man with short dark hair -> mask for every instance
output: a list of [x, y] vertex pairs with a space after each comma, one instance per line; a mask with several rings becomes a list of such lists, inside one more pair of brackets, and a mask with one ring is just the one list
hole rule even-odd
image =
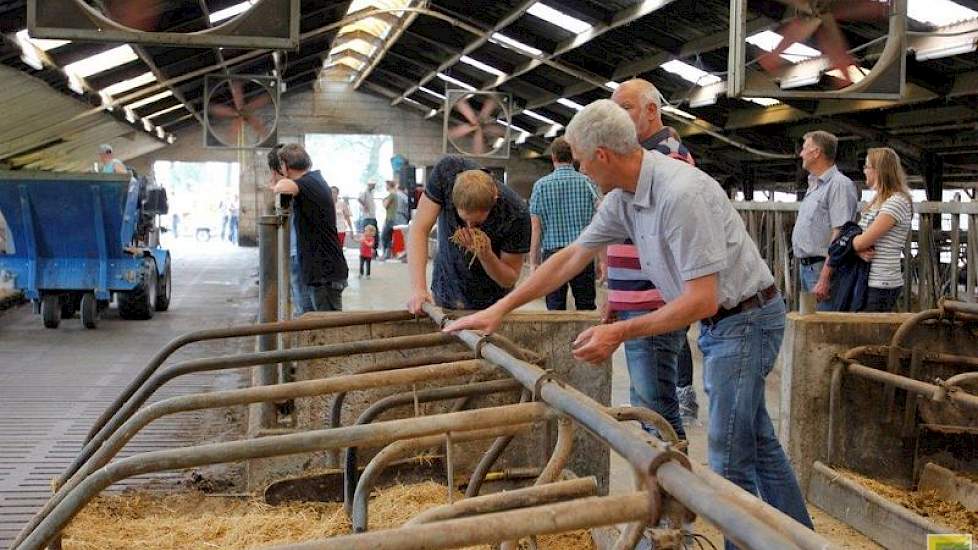
[[[573, 166], [573, 156], [569, 145], [561, 136], [551, 143], [551, 158], [554, 168], [553, 172], [537, 180], [533, 187], [529, 204], [532, 233], [531, 237], [530, 260], [531, 269], [535, 269], [540, 263], [576, 240], [593, 216], [597, 199], [597, 194], [588, 178], [579, 173]], [[595, 267], [592, 262], [568, 282], [577, 310], [594, 310], [596, 293], [595, 284], [596, 274]], [[566, 284], [546, 296], [547, 310], [566, 310], [568, 285]]]
[[814, 293], [819, 303], [817, 307], [818, 311], [831, 311], [831, 303], [828, 299], [832, 294], [832, 269], [825, 261], [829, 244], [836, 238], [842, 225], [854, 219], [857, 210], [858, 192], [852, 180], [839, 171], [835, 163], [838, 141], [833, 134], [823, 131], [814, 131], [805, 134], [800, 156], [803, 167], [809, 174], [808, 180], [809, 186], [799, 208], [792, 235], [792, 244], [795, 257], [799, 259], [799, 276], [803, 291]]
[[[408, 261], [412, 292], [407, 307], [412, 313], [421, 314], [423, 302], [433, 302], [439, 306], [454, 309], [482, 309], [490, 306], [507, 294], [519, 279], [524, 257], [530, 246], [530, 217], [524, 200], [510, 188], [498, 182], [471, 159], [457, 156], [445, 156], [432, 169], [409, 232]], [[433, 268], [433, 277], [430, 293], [427, 285], [428, 236], [437, 221], [438, 245]], [[489, 246], [474, 253], [464, 250], [476, 227], [489, 238]], [[451, 240], [457, 231], [461, 239], [458, 245]]]
[[348, 268], [337, 235], [335, 207], [331, 190], [318, 170], [312, 170], [311, 160], [307, 152], [299, 144], [288, 144], [271, 150], [269, 157], [269, 168], [284, 176], [273, 185], [273, 192], [293, 195], [292, 216], [297, 255], [297, 272], [300, 285], [297, 309], [300, 314], [310, 311], [342, 311], [342, 291], [347, 285]]

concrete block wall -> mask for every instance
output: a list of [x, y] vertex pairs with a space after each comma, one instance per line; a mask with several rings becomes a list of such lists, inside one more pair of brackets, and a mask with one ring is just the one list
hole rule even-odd
[[[363, 92], [352, 90], [347, 82], [319, 80], [314, 88], [288, 95], [282, 101], [278, 131], [280, 141], [301, 142], [303, 136], [310, 133], [337, 134], [387, 134], [393, 137], [393, 152], [404, 156], [417, 166], [432, 166], [442, 155], [442, 117], [425, 119], [422, 112], [408, 105], [392, 107], [389, 100]], [[272, 198], [259, 189], [266, 184], [268, 176], [264, 161], [265, 152], [230, 151], [203, 148], [200, 127], [194, 126], [178, 134], [176, 143], [147, 155], [126, 161], [138, 170], [147, 174], [156, 160], [198, 162], [209, 161], [242, 162], [240, 193], [241, 214], [239, 233], [243, 244], [256, 242], [256, 218], [270, 207]], [[503, 160], [483, 159], [482, 165], [506, 167], [508, 183], [522, 195], [528, 197], [534, 181], [553, 169], [547, 160], [514, 158]]]

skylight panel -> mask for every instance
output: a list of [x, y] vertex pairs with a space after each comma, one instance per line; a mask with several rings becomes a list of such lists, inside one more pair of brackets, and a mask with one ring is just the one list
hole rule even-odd
[[775, 105], [781, 102], [773, 98], [755, 97], [742, 97], [743, 100], [755, 103], [766, 107]]
[[331, 54], [333, 55], [337, 55], [347, 50], [351, 50], [368, 57], [375, 51], [376, 47], [360, 37], [355, 39], [346, 41], [334, 48]]
[[150, 119], [175, 111], [184, 107], [184, 104], [178, 104], [168, 108], [158, 111], [144, 117], [146, 120]]
[[537, 2], [527, 10], [529, 14], [539, 18], [548, 23], [566, 29], [575, 34], [580, 34], [589, 31], [594, 27], [586, 22], [566, 14], [554, 8], [540, 2]]
[[557, 103], [577, 111], [583, 110], [584, 106], [578, 103], [568, 99], [564, 98], [557, 99]]
[[545, 123], [557, 126], [561, 126], [559, 123], [547, 117], [528, 109], [526, 109], [522, 111], [522, 115], [523, 114], [530, 117]]
[[507, 45], [511, 47], [534, 56], [538, 56], [542, 55], [542, 51], [517, 40], [497, 32], [492, 35], [490, 41], [498, 44]]
[[221, 10], [219, 10], [210, 14], [209, 19], [211, 23], [217, 23], [231, 18], [245, 12], [253, 6], [258, 0], [248, 0]]
[[114, 96], [133, 89], [143, 86], [152, 82], [156, 81], [156, 77], [150, 72], [145, 72], [139, 76], [112, 84], [100, 90], [100, 93], [109, 96]]
[[30, 37], [27, 29], [16, 32], [16, 37], [18, 41], [29, 43], [42, 51], [48, 51], [70, 43], [68, 40], [42, 39], [34, 38]]
[[139, 59], [136, 54], [129, 45], [122, 45], [78, 61], [65, 66], [64, 70], [79, 77], [84, 78]]
[[437, 73], [438, 78], [467, 90], [474, 91], [476, 88], [468, 84], [443, 73]]
[[134, 111], [134, 110], [168, 97], [173, 96], [171, 89], [163, 92], [141, 99], [127, 105], [126, 104], [126, 109]]
[[496, 122], [503, 126], [509, 126], [511, 129], [521, 133], [529, 133], [529, 131], [518, 126], [513, 124], [510, 124], [501, 119], [497, 119]]
[[437, 98], [444, 100], [446, 97], [445, 95], [435, 91], [423, 86], [419, 87], [420, 92], [421, 91]]
[[505, 76], [506, 73], [496, 68], [468, 56], [462, 56], [459, 60], [482, 71], [498, 77]]
[[937, 26], [945, 26], [965, 20], [978, 18], [978, 12], [950, 0], [908, 0], [907, 12], [908, 17], [917, 21]]
[[701, 86], [713, 84], [721, 82], [720, 78], [679, 60], [672, 60], [661, 65], [660, 68], [678, 76], [690, 82]]
[[618, 89], [617, 88], [621, 85], [617, 82], [615, 81], [608, 81], [603, 85], [607, 88], [613, 91]]
[[[823, 55], [820, 51], [800, 43], [796, 42], [781, 53], [780, 57], [790, 62], [794, 63]], [[761, 49], [769, 52], [774, 50], [782, 40], [783, 36], [770, 30], [766, 30], [748, 37], [745, 41]]]

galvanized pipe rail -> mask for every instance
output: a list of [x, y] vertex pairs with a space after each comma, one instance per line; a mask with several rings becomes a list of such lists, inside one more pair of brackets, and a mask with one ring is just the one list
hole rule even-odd
[[141, 430], [154, 421], [165, 416], [182, 412], [263, 402], [273, 402], [285, 398], [310, 397], [344, 391], [359, 390], [453, 378], [492, 371], [497, 368], [478, 360], [468, 360], [454, 363], [438, 364], [404, 369], [389, 373], [371, 373], [347, 375], [315, 380], [183, 396], [166, 399], [152, 404], [140, 410], [130, 418], [63, 484], [21, 531], [14, 543], [15, 547], [79, 485], [99, 468], [104, 466]]
[[321, 451], [338, 447], [382, 445], [407, 438], [418, 438], [437, 434], [456, 433], [494, 428], [500, 426], [527, 425], [552, 417], [554, 412], [542, 403], [527, 403], [469, 411], [388, 421], [365, 425], [325, 429], [295, 434], [271, 436], [240, 441], [203, 445], [171, 450], [150, 452], [123, 459], [104, 466], [87, 477], [67, 496], [33, 530], [15, 550], [40, 550], [63, 530], [70, 520], [89, 502], [110, 485], [131, 477], [154, 472], [183, 469], [213, 464]]
[[[655, 448], [637, 437], [627, 428], [607, 413], [605, 408], [574, 388], [566, 386], [538, 367], [515, 358], [487, 340], [487, 336], [471, 331], [461, 331], [454, 334], [481, 357], [505, 369], [526, 387], [533, 389], [534, 397], [573, 419], [608, 445], [645, 476], [644, 482], [656, 503], [647, 509], [650, 513], [646, 519], [661, 512], [658, 497], [660, 487], [689, 509], [711, 521], [734, 543], [744, 548], [798, 548], [821, 549], [832, 547], [826, 540], [782, 513], [752, 497], [765, 512], [759, 515], [737, 503], [744, 496], [730, 497], [731, 489], [702, 476], [697, 476], [678, 461], [677, 453], [665, 444]], [[431, 304], [424, 304], [425, 312], [441, 327], [447, 318], [443, 311]], [[641, 516], [628, 519], [617, 517], [608, 523], [638, 520]], [[511, 537], [525, 536], [533, 533], [515, 533]], [[447, 522], [439, 524], [448, 528]]]

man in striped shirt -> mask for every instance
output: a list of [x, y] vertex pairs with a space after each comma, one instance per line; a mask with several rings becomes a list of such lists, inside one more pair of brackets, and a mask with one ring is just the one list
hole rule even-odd
[[[566, 246], [574, 242], [593, 217], [597, 200], [597, 194], [590, 180], [574, 169], [571, 148], [562, 137], [557, 137], [551, 145], [551, 156], [554, 167], [554, 172], [541, 178], [534, 184], [529, 204], [532, 232], [531, 238], [530, 261], [532, 269]], [[577, 310], [596, 310], [595, 268], [593, 262], [569, 282]], [[566, 310], [568, 283], [546, 295], [547, 310]]]
[[[659, 335], [625, 341], [625, 354], [630, 377], [630, 398], [633, 405], [646, 407], [656, 411], [669, 421], [681, 438], [685, 438], [681, 415], [695, 417], [698, 407], [692, 384], [692, 360], [685, 329]], [[641, 316], [662, 307], [664, 303], [659, 291], [642, 271], [637, 250], [632, 243], [608, 246], [607, 252], [609, 293], [606, 318], [626, 320]], [[663, 125], [661, 118], [661, 95], [654, 85], [644, 79], [634, 79], [619, 85], [611, 99], [628, 113], [634, 124], [642, 147], [693, 165], [694, 160], [688, 149], [680, 142], [678, 134], [674, 129]]]

